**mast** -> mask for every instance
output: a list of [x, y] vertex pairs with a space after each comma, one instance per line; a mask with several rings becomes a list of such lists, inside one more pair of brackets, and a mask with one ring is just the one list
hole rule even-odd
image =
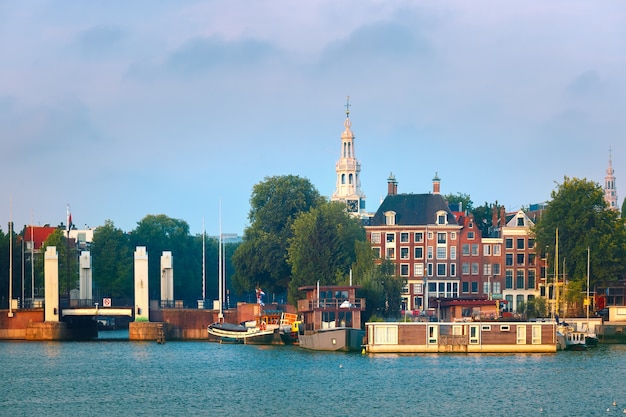
[[12, 286], [13, 282], [13, 236], [12, 207], [12, 196], [10, 199], [10, 209], [9, 232], [9, 237], [10, 241], [9, 250], [9, 305], [8, 317], [10, 318], [13, 317], [12, 304], [13, 290]]
[[31, 228], [30, 226], [31, 232], [31, 302], [34, 303], [34, 287], [35, 283], [34, 272], [34, 235], [33, 220], [32, 209], [31, 211]]
[[221, 209], [221, 199], [220, 197], [219, 212], [219, 231], [218, 254], [218, 268], [219, 290], [219, 313], [218, 317], [220, 322], [223, 322], [224, 315], [223, 314], [223, 272], [222, 265], [223, 261], [222, 252], [222, 240]]
[[206, 251], [205, 245], [206, 237], [204, 220], [203, 216], [202, 225], [202, 292], [203, 308], [207, 308], [204, 305], [206, 298], [206, 261], [205, 257]]
[[589, 285], [590, 257], [590, 247], [588, 247], [587, 254], [587, 280], [586, 299], [585, 301], [586, 307], [587, 329], [589, 329], [589, 308], [590, 304], [589, 293]]
[[559, 310], [558, 312], [559, 306], [559, 278], [558, 267], [559, 261], [558, 257], [559, 255], [558, 248], [559, 240], [558, 227], [556, 230], [556, 237], [555, 260], [555, 278], [556, 282], [555, 295], [555, 316], [558, 316]]

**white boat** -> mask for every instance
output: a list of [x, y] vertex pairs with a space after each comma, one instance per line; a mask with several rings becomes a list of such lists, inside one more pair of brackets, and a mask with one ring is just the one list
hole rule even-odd
[[582, 330], [585, 334], [585, 344], [589, 347], [596, 347], [598, 344], [598, 338], [596, 333], [590, 328], [589, 319], [590, 296], [589, 291], [590, 282], [589, 281], [590, 259], [590, 249], [588, 246], [587, 267], [587, 290], [586, 297], [585, 301], [586, 309], [587, 322], [585, 326]]
[[581, 331], [567, 331], [565, 334], [565, 350], [586, 350], [587, 348], [585, 336], [585, 333]]
[[275, 328], [267, 328], [263, 326], [247, 327], [244, 325], [239, 324], [239, 325], [228, 323], [214, 323], [209, 325], [207, 330], [210, 335], [218, 339], [220, 343], [235, 343], [258, 344], [271, 344], [274, 337]]

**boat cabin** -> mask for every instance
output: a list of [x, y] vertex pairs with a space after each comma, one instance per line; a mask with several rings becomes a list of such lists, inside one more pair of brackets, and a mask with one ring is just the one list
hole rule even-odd
[[361, 316], [365, 308], [365, 300], [360, 298], [356, 298], [356, 291], [361, 286], [304, 286], [297, 289], [300, 291], [304, 291], [306, 295], [306, 299], [298, 300], [298, 311], [303, 318], [303, 325], [305, 330], [309, 331], [342, 327], [355, 328], [361, 329]]

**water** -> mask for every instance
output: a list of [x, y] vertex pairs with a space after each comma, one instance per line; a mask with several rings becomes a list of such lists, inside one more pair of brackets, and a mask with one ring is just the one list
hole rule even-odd
[[369, 355], [313, 352], [287, 346], [222, 345], [208, 342], [132, 342], [115, 338], [118, 333], [108, 332], [112, 340], [85, 342], [0, 342], [0, 416], [155, 416], [441, 416], [598, 416], [623, 415], [626, 407], [626, 345], [603, 345], [585, 352], [563, 352], [548, 354]]

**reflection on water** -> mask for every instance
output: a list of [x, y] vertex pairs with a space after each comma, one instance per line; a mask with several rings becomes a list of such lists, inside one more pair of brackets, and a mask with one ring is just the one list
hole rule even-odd
[[554, 354], [506, 354], [400, 355], [390, 354], [370, 355], [310, 352], [297, 347], [236, 345], [223, 345], [205, 342], [126, 342], [128, 331], [104, 332], [111, 340], [84, 342], [0, 342], [0, 368], [5, 376], [0, 393], [0, 414], [16, 416], [37, 415], [53, 416], [80, 415], [230, 415], [247, 416], [316, 415], [340, 416], [383, 415], [526, 416], [541, 413], [546, 416], [621, 415], [626, 407], [626, 390], [621, 382], [626, 374], [626, 345], [603, 346], [584, 352], [561, 352]]

